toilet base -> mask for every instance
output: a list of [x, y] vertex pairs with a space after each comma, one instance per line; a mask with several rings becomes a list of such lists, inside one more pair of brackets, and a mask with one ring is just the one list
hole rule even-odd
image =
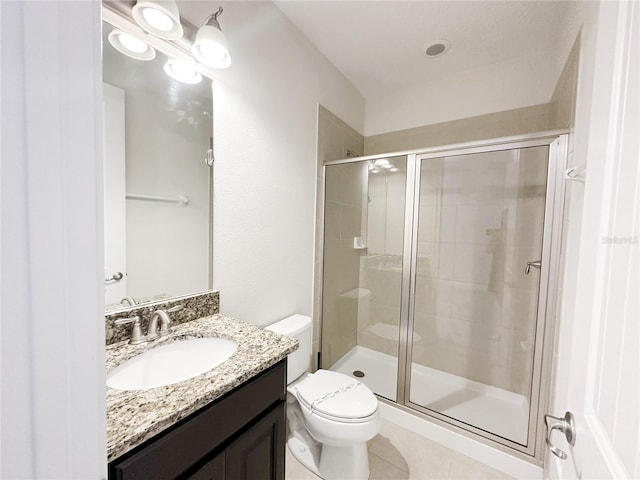
[[312, 472], [325, 480], [367, 480], [370, 473], [367, 446], [366, 442], [348, 446], [335, 446], [324, 444], [320, 444], [319, 461], [317, 460], [318, 454], [299, 439], [292, 436], [288, 441], [287, 445], [293, 456], [303, 465]]
[[316, 460], [314, 457], [314, 452], [304, 443], [296, 437], [291, 437], [287, 442], [287, 446], [292, 454], [296, 459], [299, 462], [309, 470], [320, 477], [320, 475], [316, 466]]

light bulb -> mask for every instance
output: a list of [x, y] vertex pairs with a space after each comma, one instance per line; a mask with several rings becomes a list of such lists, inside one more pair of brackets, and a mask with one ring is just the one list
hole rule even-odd
[[129, 34], [123, 32], [119, 34], [119, 40], [122, 45], [129, 50], [136, 53], [142, 53], [148, 50], [148, 45], [137, 38]]
[[196, 70], [194, 66], [184, 61], [172, 59], [165, 64], [164, 69], [167, 74], [174, 79], [183, 83], [194, 84], [199, 83], [202, 79], [202, 75]]
[[121, 53], [137, 60], [148, 61], [154, 59], [156, 54], [154, 49], [143, 41], [133, 35], [114, 29], [109, 33], [108, 38], [109, 43], [117, 50]]
[[220, 63], [224, 61], [227, 55], [226, 50], [224, 47], [216, 43], [206, 41], [199, 45], [199, 49], [202, 56], [208, 59], [214, 63]]
[[229, 66], [231, 62], [231, 58], [228, 51], [226, 38], [222, 32], [216, 27], [209, 25], [204, 25], [198, 29], [195, 40], [192, 46], [192, 52], [196, 60], [212, 68], [225, 68]]
[[142, 15], [147, 22], [154, 27], [159, 30], [165, 32], [171, 31], [174, 26], [174, 21], [165, 13], [160, 11], [153, 8], [144, 8], [142, 11]]
[[182, 37], [183, 33], [183, 28], [180, 22], [179, 10], [175, 0], [136, 0], [131, 12], [134, 19], [139, 26], [147, 32], [157, 37], [169, 40], [176, 40]]

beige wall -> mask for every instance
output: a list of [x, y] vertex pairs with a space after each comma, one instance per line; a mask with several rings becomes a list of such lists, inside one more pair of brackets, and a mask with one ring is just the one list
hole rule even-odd
[[561, 74], [554, 90], [549, 106], [549, 129], [562, 128], [572, 129], [575, 125], [575, 111], [577, 91], [577, 81], [579, 61], [580, 43], [580, 37], [578, 37], [573, 45]]
[[[348, 150], [356, 155], [363, 155], [364, 137], [320, 104], [318, 112], [318, 142], [316, 240], [313, 321], [314, 325], [313, 352], [320, 351], [320, 333], [321, 319], [320, 314], [322, 266], [320, 254], [323, 241], [325, 250], [323, 310], [324, 314], [323, 363], [326, 368], [356, 344], [357, 326], [357, 305], [351, 301], [349, 292], [358, 286], [360, 252], [353, 249], [353, 237], [361, 235], [363, 182], [364, 175], [363, 166], [349, 165], [328, 169], [326, 204], [322, 180], [324, 162], [346, 158]], [[325, 209], [323, 222], [322, 209], [324, 204]], [[323, 228], [325, 235], [322, 239]]]
[[464, 119], [434, 124], [365, 137], [365, 155], [400, 151], [486, 139], [543, 131], [548, 129], [549, 109], [549, 104], [543, 104], [472, 117]]

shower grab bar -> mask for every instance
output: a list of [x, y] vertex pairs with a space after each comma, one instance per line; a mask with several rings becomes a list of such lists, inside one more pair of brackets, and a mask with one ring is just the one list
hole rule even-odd
[[185, 207], [189, 205], [190, 200], [188, 196], [184, 195], [179, 195], [176, 197], [168, 197], [152, 195], [140, 194], [127, 193], [126, 196], [127, 199], [141, 200], [170, 203], [174, 203], [181, 207]]

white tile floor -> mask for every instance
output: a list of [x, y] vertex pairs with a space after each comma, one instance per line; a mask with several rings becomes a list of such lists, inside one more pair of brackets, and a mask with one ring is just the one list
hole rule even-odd
[[[478, 480], [483, 479], [506, 480], [512, 477], [407, 430], [383, 419], [381, 431], [369, 444], [370, 480], [400, 480], [469, 479]], [[319, 478], [300, 465], [287, 449], [286, 466], [286, 480], [317, 480]]]

